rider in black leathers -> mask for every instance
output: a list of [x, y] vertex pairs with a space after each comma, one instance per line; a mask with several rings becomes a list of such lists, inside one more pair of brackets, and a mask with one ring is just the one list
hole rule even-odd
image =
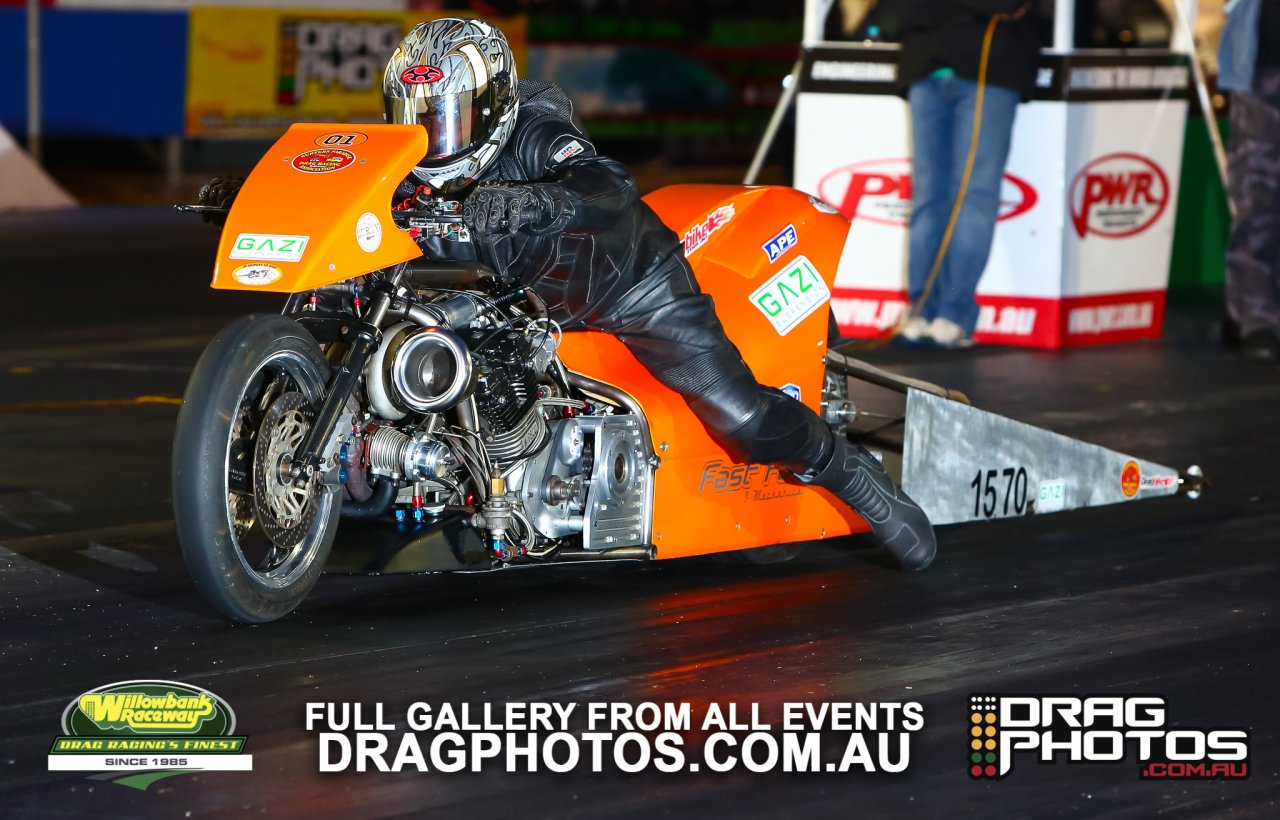
[[[899, 489], [871, 454], [834, 433], [811, 409], [776, 389], [759, 384], [722, 328], [710, 297], [701, 293], [678, 238], [640, 198], [633, 178], [622, 164], [597, 154], [589, 138], [571, 121], [571, 102], [557, 86], [534, 80], [515, 81], [514, 64], [502, 33], [478, 21], [447, 19], [421, 24], [407, 36], [389, 62], [384, 79], [388, 121], [423, 124], [435, 149], [400, 187], [396, 198], [408, 207], [421, 194], [465, 195], [464, 218], [472, 240], [426, 239], [428, 256], [478, 261], [517, 277], [543, 299], [552, 318], [566, 328], [593, 328], [618, 336], [659, 381], [682, 395], [700, 419], [746, 461], [784, 466], [799, 480], [828, 489], [868, 520], [876, 537], [904, 568], [923, 569], [937, 551], [933, 531], [923, 511]], [[483, 53], [486, 72], [472, 57]]]

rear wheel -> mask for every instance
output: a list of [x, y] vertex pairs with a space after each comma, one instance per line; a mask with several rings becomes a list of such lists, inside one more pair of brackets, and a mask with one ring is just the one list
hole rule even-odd
[[275, 620], [295, 608], [317, 582], [336, 533], [341, 497], [314, 480], [304, 487], [294, 487], [287, 474], [291, 461], [305, 438], [328, 381], [329, 365], [315, 340], [298, 324], [280, 315], [260, 314], [244, 317], [221, 331], [205, 350], [192, 375], [178, 419], [173, 452], [172, 475], [175, 520], [183, 557], [198, 588], [219, 611], [236, 621], [255, 623]]

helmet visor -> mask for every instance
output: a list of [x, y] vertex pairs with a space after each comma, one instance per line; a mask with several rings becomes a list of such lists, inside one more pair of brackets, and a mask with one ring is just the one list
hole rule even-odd
[[423, 160], [436, 161], [451, 160], [475, 149], [486, 140], [492, 130], [493, 106], [486, 99], [492, 95], [485, 93], [468, 92], [457, 94], [432, 95], [408, 98], [385, 97], [386, 121], [392, 124], [419, 124], [428, 132], [428, 151]]

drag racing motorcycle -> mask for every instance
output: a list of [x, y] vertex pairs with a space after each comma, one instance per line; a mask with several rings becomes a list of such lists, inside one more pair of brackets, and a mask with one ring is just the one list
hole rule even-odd
[[[425, 130], [417, 126], [365, 125], [348, 132], [323, 124], [296, 124], [274, 145], [247, 178], [226, 215], [211, 287], [287, 294], [281, 314], [249, 314], [217, 333], [194, 368], [177, 421], [172, 466], [175, 519], [183, 557], [199, 589], [222, 614], [241, 622], [274, 621], [297, 607], [325, 570], [373, 573], [489, 570], [568, 561], [647, 560], [736, 551], [761, 564], [788, 559], [803, 542], [866, 532], [868, 524], [823, 489], [794, 482], [772, 467], [739, 462], [715, 441], [679, 395], [663, 386], [612, 335], [558, 328], [535, 293], [500, 271], [425, 258], [419, 241], [431, 237], [467, 241], [460, 202], [434, 199], [413, 210], [392, 210], [395, 187], [427, 152]], [[658, 190], [645, 199], [680, 237], [702, 289], [713, 297], [726, 330], [761, 383], [778, 387], [846, 431], [861, 415], [848, 399], [846, 375], [899, 392], [939, 419], [917, 429], [941, 429], [968, 400], [944, 388], [894, 376], [828, 350], [830, 292], [849, 223], [826, 203], [789, 188], [679, 185]], [[941, 469], [927, 473], [937, 487], [906, 487], [912, 464], [886, 452], [886, 465], [939, 524], [968, 517], [972, 463], [957, 461], [954, 481]], [[901, 450], [927, 452], [935, 444], [909, 431]], [[1012, 510], [1031, 512], [1023, 475]], [[1067, 484], [1055, 510], [1104, 500], [1074, 503]]]

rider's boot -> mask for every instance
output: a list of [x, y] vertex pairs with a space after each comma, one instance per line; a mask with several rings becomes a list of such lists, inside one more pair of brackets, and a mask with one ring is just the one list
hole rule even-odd
[[833, 456], [822, 469], [796, 474], [801, 481], [827, 489], [870, 523], [873, 536], [896, 560], [903, 569], [920, 570], [928, 567], [936, 555], [936, 539], [932, 526], [923, 510], [895, 484], [878, 460], [867, 450], [850, 442], [842, 435], [835, 435]]

